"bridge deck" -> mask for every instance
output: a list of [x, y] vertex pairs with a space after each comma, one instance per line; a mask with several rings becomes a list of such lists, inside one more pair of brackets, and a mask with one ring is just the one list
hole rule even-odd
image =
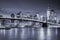
[[45, 23], [47, 21], [42, 21], [34, 19], [24, 18], [0, 18], [0, 19], [4, 19], [13, 20], [18, 20], [27, 21], [31, 21], [36, 22]]

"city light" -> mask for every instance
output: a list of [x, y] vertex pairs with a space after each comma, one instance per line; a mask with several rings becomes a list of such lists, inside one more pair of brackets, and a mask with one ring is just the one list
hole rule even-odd
[[[7, 22], [6, 24], [9, 26], [20, 26], [20, 27], [30, 26], [28, 25], [29, 23], [28, 21], [32, 21], [30, 23], [32, 25], [32, 23], [35, 24], [33, 22], [39, 22], [40, 23], [42, 22], [42, 23], [50, 23], [48, 24], [48, 28], [50, 25], [49, 24], [51, 24], [54, 25], [52, 24], [53, 23], [55, 24], [58, 25], [59, 23], [57, 22], [57, 16], [55, 10], [49, 8], [47, 9], [47, 17], [43, 15], [41, 15], [39, 14], [39, 11], [36, 12], [36, 14], [34, 16], [30, 14], [32, 12], [27, 12], [27, 14], [23, 14], [22, 11], [20, 11], [17, 14], [11, 13], [10, 17], [3, 17], [3, 15], [0, 15], [0, 18], [1, 20], [0, 21], [2, 21], [2, 22], [0, 22], [1, 26], [4, 24], [5, 27], [5, 24], [4, 23], [5, 23], [5, 21]], [[7, 23], [10, 23], [10, 25], [7, 24]], [[10, 20], [10, 22], [7, 21]], [[5, 20], [4, 22], [3, 20]], [[1, 19], [1, 18], [3, 18]], [[7, 20], [7, 19], [9, 19]], [[3, 19], [3, 20], [2, 19]], [[26, 23], [25, 22], [26, 22]], [[2, 24], [3, 23], [3, 24]]]

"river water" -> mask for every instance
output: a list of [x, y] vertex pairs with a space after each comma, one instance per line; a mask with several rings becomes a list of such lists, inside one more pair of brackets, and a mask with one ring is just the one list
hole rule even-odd
[[0, 29], [0, 40], [60, 40], [60, 29], [58, 28], [11, 28], [10, 30]]

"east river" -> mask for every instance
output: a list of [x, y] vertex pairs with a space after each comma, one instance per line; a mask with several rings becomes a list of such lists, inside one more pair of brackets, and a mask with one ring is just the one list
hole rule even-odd
[[60, 40], [60, 28], [11, 28], [10, 30], [0, 29], [0, 40]]

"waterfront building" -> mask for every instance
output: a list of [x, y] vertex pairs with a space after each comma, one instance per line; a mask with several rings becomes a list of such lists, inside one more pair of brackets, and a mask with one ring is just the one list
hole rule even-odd
[[2, 16], [4, 15], [0, 15], [0, 18], [4, 17]]
[[18, 18], [22, 17], [21, 12], [20, 10], [19, 14], [18, 12], [16, 16], [18, 17], [16, 18]]
[[40, 16], [40, 21], [43, 21], [43, 15]]
[[[15, 18], [15, 14], [12, 13], [11, 16], [11, 18]], [[14, 23], [14, 20], [11, 20], [11, 23]]]
[[26, 12], [26, 14], [27, 18], [31, 18], [32, 16], [30, 13], [32, 12]]
[[26, 14], [27, 18], [30, 18], [30, 14], [28, 13]]
[[37, 15], [34, 15], [34, 19], [37, 19]]
[[38, 11], [37, 10], [35, 16], [34, 14], [34, 19], [39, 20], [40, 20], [40, 16]]
[[32, 15], [28, 12], [24, 15], [22, 15], [22, 18], [27, 18], [32, 19]]
[[46, 22], [47, 21], [47, 17], [44, 17], [42, 14], [40, 17], [40, 21], [45, 21]]
[[32, 19], [32, 15], [30, 15], [31, 20]]
[[60, 24], [60, 20], [59, 19], [58, 24]]
[[57, 21], [56, 17], [57, 19], [56, 13], [52, 8], [51, 10], [48, 6], [47, 13], [47, 21], [51, 22], [55, 22], [54, 23]]
[[11, 16], [11, 18], [15, 18], [15, 14], [12, 13]]
[[27, 18], [27, 15], [22, 15], [22, 18]]
[[50, 7], [48, 7], [47, 12], [47, 20], [50, 20], [50, 9], [51, 11]]

